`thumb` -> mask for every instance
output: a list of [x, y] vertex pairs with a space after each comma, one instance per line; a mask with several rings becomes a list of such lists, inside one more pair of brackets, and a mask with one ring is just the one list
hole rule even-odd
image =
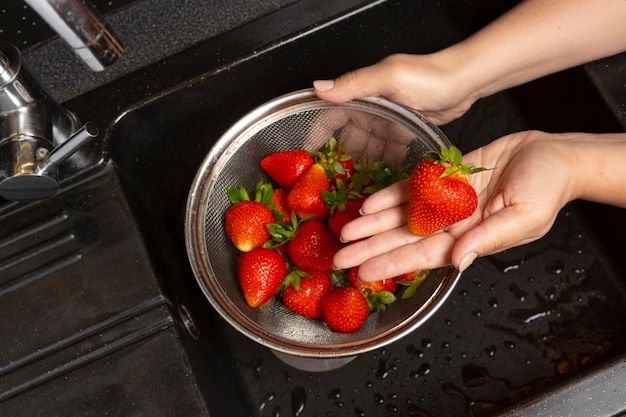
[[453, 264], [462, 272], [470, 266], [477, 257], [501, 252], [508, 249], [535, 241], [545, 235], [550, 228], [553, 222], [548, 221], [547, 224], [539, 219], [525, 218], [517, 207], [513, 206], [504, 209], [482, 221], [459, 237], [452, 251], [451, 259]]
[[321, 99], [335, 103], [342, 103], [357, 98], [361, 98], [371, 96], [385, 95], [385, 80], [388, 78], [381, 75], [382, 70], [380, 65], [372, 65], [372, 66], [361, 68], [344, 74], [334, 80], [317, 80], [313, 82], [314, 91]]

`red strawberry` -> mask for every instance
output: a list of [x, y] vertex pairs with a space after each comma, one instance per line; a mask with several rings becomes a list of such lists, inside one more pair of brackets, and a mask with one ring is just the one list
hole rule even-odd
[[326, 273], [315, 273], [308, 277], [300, 277], [298, 286], [291, 285], [287, 286], [282, 294], [282, 299], [285, 306], [290, 310], [298, 314], [315, 319], [320, 319], [321, 315], [319, 307], [320, 300], [325, 293], [330, 290], [331, 286], [330, 276]]
[[444, 147], [441, 148], [441, 155], [431, 152], [424, 155], [431, 159], [427, 159], [419, 163], [414, 169], [410, 177], [409, 187], [408, 225], [411, 232], [419, 236], [425, 236], [433, 233], [472, 215], [476, 208], [478, 203], [476, 192], [467, 180], [466, 175], [485, 170], [485, 168], [477, 168], [472, 164], [461, 165], [462, 153], [452, 145], [449, 150]]
[[276, 251], [266, 248], [258, 247], [250, 251], [242, 253], [238, 259], [237, 268], [239, 281], [245, 300], [250, 307], [257, 307], [267, 302], [274, 296], [281, 285], [286, 275], [287, 270], [285, 260]]
[[361, 293], [357, 288], [350, 286], [344, 287], [336, 287], [327, 292], [322, 298], [320, 302], [320, 309], [322, 317], [325, 322], [331, 330], [337, 332], [350, 333], [356, 331], [361, 328], [369, 313], [368, 303]]
[[361, 216], [360, 209], [363, 203], [364, 199], [360, 198], [361, 199], [347, 199], [342, 207], [340, 206], [336, 207], [327, 222], [330, 230], [339, 239], [342, 228], [349, 222]]
[[268, 183], [261, 181], [256, 186], [253, 201], [244, 187], [236, 188], [229, 188], [227, 191], [229, 200], [234, 204], [225, 212], [225, 228], [227, 235], [238, 250], [246, 252], [266, 242], [271, 236], [266, 226], [274, 223], [276, 219], [273, 212], [268, 206], [273, 192], [273, 187]]
[[269, 239], [270, 235], [267, 229], [268, 224], [274, 223], [274, 216], [271, 210], [266, 206], [259, 202], [247, 200], [236, 204], [230, 207], [225, 214], [225, 221], [226, 233], [237, 249], [243, 252], [247, 252], [261, 245]]
[[325, 170], [321, 165], [316, 163], [312, 165], [302, 177], [291, 188], [287, 197], [287, 207], [294, 212], [301, 218], [312, 216], [318, 220], [325, 219], [329, 214], [329, 210], [324, 201], [322, 195], [322, 190], [327, 192], [331, 190], [331, 185]]
[[288, 248], [289, 258], [293, 264], [302, 270], [309, 273], [320, 272], [329, 272], [333, 270], [332, 264], [334, 255], [343, 245], [330, 231], [324, 222], [316, 220], [311, 220], [303, 222], [299, 225], [294, 237], [289, 241]]
[[359, 267], [357, 266], [349, 269], [347, 276], [349, 283], [357, 288], [373, 293], [377, 292], [386, 291], [393, 293], [396, 291], [397, 286], [396, 281], [392, 278], [369, 282], [363, 281], [358, 280], [358, 273]]
[[349, 269], [347, 276], [348, 282], [353, 286], [359, 289], [367, 301], [370, 311], [374, 311], [381, 312], [386, 310], [386, 306], [396, 301], [395, 293], [397, 288], [396, 282], [393, 278], [385, 279], [379, 281], [367, 282], [358, 280], [358, 273], [359, 267], [357, 266]]
[[270, 154], [261, 159], [260, 164], [260, 168], [273, 180], [281, 187], [289, 190], [295, 183], [309, 168], [314, 162], [312, 157], [306, 150], [288, 150]]
[[275, 212], [282, 214], [283, 216], [282, 220], [286, 220], [290, 218], [290, 210], [287, 209], [286, 203], [287, 193], [286, 189], [278, 188], [273, 190], [271, 200], [270, 198], [269, 204]]

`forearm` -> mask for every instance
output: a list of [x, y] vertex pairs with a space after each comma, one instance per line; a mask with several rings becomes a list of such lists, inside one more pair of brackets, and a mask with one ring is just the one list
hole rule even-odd
[[626, 133], [593, 135], [576, 133], [567, 135], [572, 144], [569, 148], [573, 153], [574, 157], [570, 166], [576, 182], [576, 191], [573, 197], [622, 207], [626, 207], [626, 175], [624, 175], [624, 166], [626, 162]]
[[526, 0], [489, 25], [466, 40], [441, 52], [459, 63], [459, 75], [475, 98], [481, 98], [561, 70], [569, 68], [626, 50], [626, 0], [604, 0], [600, 2], [592, 0]]

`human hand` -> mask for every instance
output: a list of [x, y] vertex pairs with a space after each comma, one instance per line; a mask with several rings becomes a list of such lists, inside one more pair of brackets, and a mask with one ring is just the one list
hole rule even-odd
[[551, 227], [560, 209], [569, 201], [577, 197], [578, 189], [571, 167], [576, 167], [577, 157], [567, 142], [571, 135], [555, 135], [534, 131], [508, 135], [465, 155], [464, 162], [471, 162], [476, 165], [496, 168], [467, 177], [478, 194], [479, 205], [473, 215], [444, 230], [422, 238], [412, 235], [407, 226], [408, 180], [395, 184], [372, 195], [364, 203], [362, 208], [363, 216], [347, 224], [342, 230], [342, 241], [355, 241], [335, 254], [334, 266], [341, 269], [360, 265], [360, 279], [370, 281], [388, 278], [412, 271], [437, 268], [451, 263], [461, 271], [465, 269], [479, 256], [495, 253], [536, 240], [546, 234]]
[[428, 55], [394, 54], [371, 66], [351, 71], [333, 80], [319, 80], [314, 82], [315, 93], [321, 98], [330, 102], [338, 103], [369, 96], [384, 96], [391, 100], [404, 105], [420, 112], [437, 125], [445, 124], [463, 115], [479, 97], [473, 96], [468, 81], [462, 78], [457, 70], [461, 68], [458, 55], [453, 55], [452, 49]]

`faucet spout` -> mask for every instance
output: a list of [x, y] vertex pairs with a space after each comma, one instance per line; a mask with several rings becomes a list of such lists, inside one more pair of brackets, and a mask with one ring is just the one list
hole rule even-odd
[[55, 31], [93, 71], [101, 71], [114, 63], [122, 56], [124, 48], [121, 42], [100, 14], [88, 0], [24, 0], [27, 4], [45, 20]]

